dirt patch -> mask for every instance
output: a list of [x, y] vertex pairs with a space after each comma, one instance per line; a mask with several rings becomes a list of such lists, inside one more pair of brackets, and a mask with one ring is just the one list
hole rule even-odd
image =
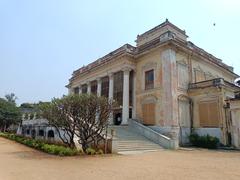
[[78, 180], [82, 179], [91, 180], [91, 179], [98, 180], [116, 180], [121, 179], [146, 180], [150, 179], [185, 180], [191, 179], [198, 180], [198, 179], [211, 180], [215, 179], [222, 180], [240, 180], [240, 152], [216, 151], [212, 151], [199, 149], [172, 151], [168, 150], [163, 150], [156, 152], [134, 155], [117, 155], [95, 156], [62, 157], [52, 156], [32, 149], [8, 140], [0, 138], [0, 180], [24, 180], [28, 179], [41, 180], [45, 179], [58, 180]]

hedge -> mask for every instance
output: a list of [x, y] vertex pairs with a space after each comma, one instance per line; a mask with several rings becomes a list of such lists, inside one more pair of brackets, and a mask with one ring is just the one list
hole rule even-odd
[[219, 139], [215, 137], [209, 135], [201, 136], [197, 135], [199, 134], [191, 134], [189, 137], [190, 141], [193, 146], [206, 148], [211, 149], [215, 149], [217, 148], [219, 143]]
[[36, 149], [47, 153], [62, 156], [72, 156], [80, 154], [83, 152], [76, 149], [72, 149], [68, 147], [65, 147], [61, 145], [51, 144], [44, 142], [46, 141], [41, 140], [37, 140], [13, 134], [1, 133], [0, 132], [0, 136], [8, 139], [13, 140], [17, 142], [25, 145]]

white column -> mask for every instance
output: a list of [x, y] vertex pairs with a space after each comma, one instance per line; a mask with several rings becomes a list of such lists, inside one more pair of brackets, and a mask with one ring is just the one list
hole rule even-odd
[[79, 94], [82, 94], [82, 85], [79, 85]]
[[87, 82], [87, 93], [90, 94], [91, 94], [91, 82], [89, 82], [91, 81]]
[[135, 119], [136, 119], [136, 72], [134, 72], [133, 75], [133, 92], [132, 96], [133, 100], [132, 115], [132, 118]]
[[114, 82], [113, 77], [113, 73], [109, 74], [109, 100], [113, 100], [113, 90]]
[[68, 95], [71, 95], [72, 94], [72, 90], [69, 86], [68, 91]]
[[130, 70], [132, 69], [127, 68], [123, 70], [124, 74], [122, 75], [124, 76], [123, 79], [123, 98], [122, 115], [122, 124], [126, 124], [128, 123], [129, 115], [129, 80]]
[[98, 78], [97, 81], [97, 96], [101, 97], [99, 96], [101, 96], [102, 82], [101, 78]]
[[[113, 99], [113, 95], [114, 91], [113, 87], [114, 89], [114, 82], [113, 73], [112, 73], [110, 74], [109, 75], [109, 101], [112, 101]], [[109, 117], [109, 123], [112, 124], [113, 124], [113, 113], [111, 113]]]

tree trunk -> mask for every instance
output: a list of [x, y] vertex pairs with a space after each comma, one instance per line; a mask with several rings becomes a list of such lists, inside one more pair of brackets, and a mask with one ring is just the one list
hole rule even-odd
[[4, 124], [4, 127], [3, 132], [7, 131], [6, 130], [6, 124]]
[[88, 144], [86, 143], [82, 143], [82, 149], [85, 154], [86, 152], [86, 151], [88, 148]]
[[70, 148], [74, 149], [75, 147], [76, 149], [76, 146], [73, 138], [71, 138], [70, 141]]

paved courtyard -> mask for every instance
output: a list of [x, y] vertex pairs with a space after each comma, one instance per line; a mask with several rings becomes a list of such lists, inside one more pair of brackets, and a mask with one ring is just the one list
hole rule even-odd
[[232, 152], [201, 150], [202, 149], [172, 151], [168, 150], [162, 150], [155, 152], [133, 155], [116, 155], [96, 156], [92, 157], [88, 156], [76, 157], [58, 157], [45, 154], [8, 140], [0, 138], [0, 180], [82, 180], [107, 180], [111, 179], [116, 180], [134, 179], [139, 180], [155, 179], [164, 180], [185, 180], [189, 179], [200, 180], [240, 180], [240, 152]]

